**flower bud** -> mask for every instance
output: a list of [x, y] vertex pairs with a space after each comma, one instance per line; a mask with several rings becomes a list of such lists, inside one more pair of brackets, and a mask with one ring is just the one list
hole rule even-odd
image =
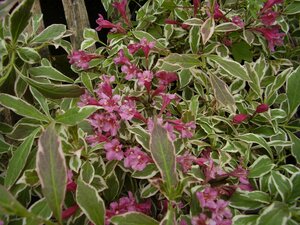
[[262, 113], [268, 111], [269, 107], [268, 104], [261, 104], [258, 106], [257, 107], [255, 112], [258, 113]]
[[244, 121], [247, 120], [248, 116], [247, 114], [238, 114], [234, 116], [232, 122], [235, 124], [240, 124]]

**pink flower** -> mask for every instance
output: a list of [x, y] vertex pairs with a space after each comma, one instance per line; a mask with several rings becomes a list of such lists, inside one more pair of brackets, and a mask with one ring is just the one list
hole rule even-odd
[[179, 100], [179, 98], [176, 94], [162, 93], [161, 92], [162, 100], [162, 104], [161, 109], [159, 114], [161, 115], [169, 104], [170, 104], [172, 100]]
[[164, 86], [168, 85], [173, 82], [178, 80], [178, 77], [176, 73], [174, 72], [158, 71], [160, 72], [158, 72], [154, 75], [158, 78], [160, 86], [161, 85], [166, 85]]
[[94, 135], [90, 135], [86, 137], [86, 139], [87, 143], [91, 144], [93, 146], [99, 143], [106, 142], [109, 140], [108, 137], [109, 136], [111, 135], [109, 133], [105, 135], [104, 136], [100, 130], [100, 132], [96, 130]]
[[97, 94], [100, 99], [103, 98], [107, 97], [105, 96], [112, 97], [113, 95], [113, 90], [111, 84], [115, 79], [115, 77], [113, 76], [110, 77], [106, 75], [102, 75], [101, 79], [104, 81], [102, 82], [98, 85], [98, 89], [96, 91]]
[[142, 38], [140, 41], [140, 43], [136, 43], [128, 45], [128, 49], [131, 54], [135, 54], [139, 49], [143, 49], [141, 50], [143, 51], [146, 58], [148, 58], [151, 48], [152, 50], [155, 46], [155, 42], [148, 42], [146, 38]]
[[264, 27], [259, 28], [255, 28], [255, 30], [261, 33], [263, 33], [262, 34], [268, 42], [268, 46], [271, 51], [272, 51], [276, 50], [273, 48], [276, 46], [282, 46], [283, 44], [283, 38], [285, 35], [284, 33], [280, 33], [279, 30], [280, 27], [278, 26], [273, 26], [270, 28], [262, 28]]
[[0, 225], [4, 225], [4, 221], [0, 220]]
[[103, 16], [101, 14], [97, 14], [99, 15], [99, 17], [96, 21], [96, 22], [98, 25], [99, 26], [95, 29], [98, 31], [101, 31], [103, 29], [111, 29], [110, 32], [117, 33], [126, 33], [126, 30], [119, 24], [114, 24], [108, 21], [109, 20], [104, 20]]
[[195, 122], [193, 121], [186, 123], [184, 123], [180, 120], [168, 120], [168, 122], [172, 123], [174, 127], [174, 129], [180, 132], [182, 138], [191, 138], [193, 135], [193, 131], [195, 130], [196, 126]]
[[133, 192], [128, 192], [128, 197], [123, 197], [121, 198], [117, 201], [110, 203], [109, 207], [110, 208], [106, 209], [106, 225], [110, 224], [109, 219], [115, 215], [119, 215], [124, 213], [134, 211], [141, 212], [147, 214], [149, 214], [151, 207], [151, 201], [147, 201], [144, 203], [137, 203], [132, 193]]
[[119, 128], [119, 121], [115, 113], [94, 113], [89, 119], [90, 124], [97, 130], [102, 133], [104, 132], [108, 133], [112, 136], [116, 136], [117, 132]]
[[140, 72], [137, 74], [138, 81], [138, 85], [141, 86], [145, 86], [148, 92], [150, 91], [151, 84], [153, 77], [153, 73], [151, 71], [147, 70], [146, 71]]
[[78, 209], [78, 205], [76, 204], [62, 211], [62, 219], [67, 219], [76, 213], [77, 209]]
[[78, 106], [83, 107], [81, 106], [94, 105], [99, 105], [99, 104], [96, 98], [92, 97], [88, 92], [88, 90], [87, 92], [86, 89], [84, 94], [80, 96], [80, 102], [78, 102]]
[[127, 0], [121, 0], [123, 1], [119, 2], [116, 1], [112, 3], [112, 6], [117, 9], [119, 13], [120, 13], [122, 17], [125, 21], [125, 22], [128, 26], [130, 23], [130, 22], [126, 14], [126, 12]]
[[272, 25], [275, 21], [278, 15], [278, 13], [271, 10], [271, 9], [266, 11], [260, 16], [260, 18], [261, 20], [264, 25], [268, 26]]
[[267, 104], [261, 104], [258, 106], [257, 107], [255, 112], [258, 113], [262, 113], [268, 111], [269, 107], [269, 105]]
[[134, 148], [129, 148], [125, 153], [124, 166], [128, 168], [132, 168], [134, 170], [141, 171], [145, 168], [147, 164], [151, 162], [152, 160], [146, 153], [142, 152], [140, 148], [138, 147], [132, 147]]
[[246, 114], [238, 114], [234, 116], [232, 122], [235, 124], [240, 124], [244, 121], [248, 119], [248, 115]]
[[126, 64], [130, 64], [130, 63], [129, 59], [125, 56], [124, 51], [122, 48], [118, 53], [118, 56], [114, 58], [115, 65], [116, 64], [122, 64], [120, 65]]
[[219, 225], [215, 223], [215, 222], [208, 218], [206, 214], [202, 213], [200, 214], [198, 215], [200, 216], [193, 217], [191, 221], [192, 225]]
[[216, 207], [214, 213], [212, 215], [212, 219], [216, 221], [221, 221], [225, 219], [223, 218], [230, 219], [232, 216], [232, 214], [229, 208], [227, 207], [229, 203], [228, 201], [225, 201], [221, 199], [218, 199], [216, 203]]
[[75, 64], [75, 66], [83, 69], [84, 70], [88, 69], [89, 67], [89, 62], [93, 59], [97, 57], [97, 56], [89, 54], [81, 50], [77, 51], [73, 51], [68, 57], [70, 65], [71, 64]]
[[139, 72], [139, 70], [136, 65], [132, 64], [133, 63], [129, 63], [125, 65], [124, 64], [121, 68], [121, 71], [126, 74], [125, 78], [126, 80], [130, 80], [136, 78]]
[[182, 29], [188, 30], [190, 27], [190, 25], [182, 23], [178, 21], [171, 19], [167, 18], [166, 20], [165, 18], [165, 23], [168, 24], [181, 26]]
[[104, 94], [103, 94], [101, 99], [99, 101], [99, 105], [103, 107], [107, 112], [119, 111], [119, 107], [118, 102], [119, 102], [121, 97], [119, 96], [121, 95], [115, 95], [111, 97]]
[[118, 140], [117, 139], [113, 139], [109, 142], [107, 142], [104, 146], [105, 151], [106, 149], [106, 159], [109, 160], [122, 160], [124, 156], [124, 152], [122, 150], [122, 146]]
[[261, 12], [263, 12], [271, 8], [272, 7], [276, 4], [283, 3], [283, 0], [267, 0], [267, 1], [264, 5], [264, 6], [261, 10]]
[[130, 120], [135, 116], [136, 112], [137, 112], [136, 107], [135, 101], [128, 99], [129, 100], [124, 100], [124, 101], [120, 107], [119, 112], [120, 117], [124, 120]]
[[238, 178], [240, 183], [238, 186], [238, 187], [242, 190], [252, 191], [252, 187], [249, 181], [247, 175], [248, 177], [248, 171], [245, 169], [240, 165], [238, 165], [238, 166], [235, 170], [228, 174], [229, 175]]
[[69, 191], [76, 191], [77, 187], [77, 184], [73, 181], [72, 177], [73, 179], [73, 175], [72, 170], [68, 170], [67, 173], [67, 183], [66, 190]]
[[244, 23], [242, 19], [238, 16], [234, 16], [232, 19], [232, 22], [238, 26], [242, 28], [243, 28], [245, 24]]
[[191, 169], [193, 163], [196, 159], [197, 158], [190, 153], [189, 152], [185, 152], [183, 155], [179, 156], [178, 155], [176, 159], [177, 163], [179, 163], [181, 167], [183, 172], [186, 173]]
[[196, 194], [202, 208], [216, 209], [217, 205], [216, 206], [215, 200], [218, 195], [218, 191], [217, 190], [213, 188], [208, 187], [202, 192], [197, 192]]

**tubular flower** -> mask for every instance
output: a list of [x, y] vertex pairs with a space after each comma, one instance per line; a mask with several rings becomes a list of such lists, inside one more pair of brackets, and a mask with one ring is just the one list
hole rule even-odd
[[238, 26], [242, 28], [245, 26], [245, 25], [242, 19], [238, 16], [234, 16], [232, 19], [232, 22]]
[[146, 38], [142, 38], [140, 41], [140, 43], [136, 43], [128, 45], [128, 49], [131, 54], [135, 54], [139, 49], [143, 49], [141, 50], [143, 51], [146, 58], [148, 58], [151, 48], [152, 50], [155, 46], [155, 42], [148, 42]]
[[261, 10], [261, 12], [263, 12], [269, 9], [275, 5], [276, 4], [284, 3], [282, 2], [285, 0], [267, 0], [267, 1], [264, 5], [264, 6]]
[[97, 14], [99, 15], [99, 17], [96, 21], [96, 22], [98, 25], [99, 26], [95, 29], [98, 31], [101, 31], [103, 29], [111, 29], [110, 32], [115, 33], [126, 33], [126, 31], [121, 25], [121, 24], [117, 23], [119, 24], [114, 24], [107, 20], [105, 20], [101, 14]]
[[116, 2], [118, 1], [113, 2], [112, 6], [117, 9], [120, 14], [124, 20], [127, 25], [130, 25], [130, 22], [126, 14], [126, 12], [127, 0], [123, 0], [120, 2]]
[[235, 124], [240, 124], [246, 120], [248, 119], [248, 115], [246, 114], [238, 114], [234, 116], [232, 122]]
[[133, 100], [127, 99], [129, 100], [124, 100], [118, 112], [120, 116], [123, 120], [131, 120], [135, 115], [137, 111], [136, 109], [136, 105], [134, 100]]
[[89, 62], [93, 59], [99, 57], [94, 55], [86, 53], [85, 51], [80, 50], [78, 51], [74, 51], [68, 56], [69, 62], [70, 64], [74, 64], [75, 66], [84, 70], [88, 69], [89, 67]]
[[273, 11], [271, 9], [266, 11], [260, 16], [260, 19], [264, 25], [269, 26], [273, 24], [275, 23], [273, 22], [275, 22], [278, 15], [278, 13]]
[[258, 113], [262, 113], [268, 111], [269, 107], [269, 105], [267, 104], [261, 104], [258, 106], [257, 107], [255, 112]]
[[135, 147], [133, 148], [129, 148], [125, 153], [124, 166], [128, 168], [132, 168], [133, 170], [142, 171], [147, 165], [149, 163], [152, 161], [151, 159], [146, 153], [142, 152], [140, 148], [139, 147]]
[[270, 50], [271, 51], [275, 51], [275, 46], [282, 46], [283, 44], [283, 38], [285, 35], [284, 33], [280, 33], [279, 30], [279, 26], [273, 26], [269, 28], [262, 28], [264, 27], [259, 28], [255, 28], [255, 30], [261, 33], [263, 33], [262, 34], [268, 42], [268, 46]]
[[124, 157], [124, 152], [122, 150], [122, 146], [119, 141], [120, 140], [114, 139], [112, 139], [112, 140], [108, 142], [104, 145], [104, 149], [106, 150], [106, 159], [109, 160], [119, 160], [119, 161], [123, 159]]

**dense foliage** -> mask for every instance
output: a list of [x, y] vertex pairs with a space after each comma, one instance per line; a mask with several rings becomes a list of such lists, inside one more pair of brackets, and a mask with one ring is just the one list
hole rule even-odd
[[[34, 0], [24, 0], [16, 6], [16, 0], [0, 1], [1, 26], [0, 31], [0, 117], [0, 224], [56, 224], [185, 225], [240, 225], [249, 224], [295, 225], [300, 223], [300, 167], [300, 141], [299, 137], [300, 123], [297, 112], [300, 103], [299, 28], [300, 0], [227, 0], [217, 1], [153, 0], [130, 2], [138, 7], [137, 12], [129, 8], [127, 0], [117, 1], [101, 0], [108, 14], [108, 20], [100, 14], [97, 20], [98, 27], [85, 29], [81, 49], [73, 49], [65, 37], [72, 35], [64, 25], [54, 24], [38, 33], [42, 15], [30, 15]], [[63, 48], [71, 65], [72, 75], [59, 71], [40, 51], [50, 45]], [[97, 32], [109, 28], [107, 44], [100, 41]], [[101, 46], [94, 50], [94, 45]]]

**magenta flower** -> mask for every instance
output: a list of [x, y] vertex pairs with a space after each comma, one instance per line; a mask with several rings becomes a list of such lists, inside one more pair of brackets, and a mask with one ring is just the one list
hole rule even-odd
[[181, 168], [184, 173], [186, 173], [191, 169], [192, 165], [196, 159], [197, 158], [190, 153], [189, 152], [185, 152], [183, 155], [177, 156], [176, 160], [179, 165], [180, 163]]
[[263, 33], [262, 34], [268, 42], [268, 46], [270, 50], [270, 51], [274, 51], [275, 46], [282, 46], [283, 44], [283, 38], [285, 35], [284, 33], [280, 33], [279, 31], [280, 27], [278, 26], [273, 26], [270, 28], [262, 28], [264, 27], [259, 28], [255, 28], [255, 30], [261, 33]]
[[278, 13], [273, 11], [271, 9], [266, 11], [260, 16], [260, 19], [264, 25], [269, 26], [273, 24], [275, 23], [273, 22], [275, 22], [278, 15]]
[[126, 31], [121, 25], [121, 24], [117, 23], [119, 24], [114, 24], [107, 20], [105, 20], [101, 14], [97, 14], [99, 15], [99, 17], [96, 21], [96, 22], [98, 25], [99, 26], [95, 29], [98, 31], [101, 31], [103, 29], [111, 29], [110, 32], [115, 33], [126, 33]]
[[123, 120], [131, 120], [135, 115], [137, 111], [136, 109], [136, 105], [134, 100], [128, 99], [129, 100], [124, 100], [118, 112], [120, 116]]
[[200, 0], [193, 0], [194, 13], [194, 17], [196, 17], [198, 11], [200, 6]]
[[70, 192], [76, 191], [77, 187], [77, 184], [73, 181], [72, 177], [73, 179], [73, 175], [72, 170], [68, 170], [67, 173], [67, 183], [66, 190], [68, 191], [72, 191]]
[[258, 106], [257, 107], [255, 112], [258, 113], [262, 113], [268, 111], [269, 107], [269, 105], [267, 104], [261, 104]]
[[191, 138], [193, 135], [194, 129], [195, 131], [196, 125], [194, 121], [192, 121], [187, 123], [183, 123], [182, 121], [178, 119], [179, 120], [168, 120], [168, 122], [172, 123], [174, 127], [174, 129], [180, 132], [182, 138]]
[[133, 170], [142, 171], [147, 165], [149, 163], [153, 160], [152, 159], [138, 147], [132, 147], [134, 148], [129, 148], [125, 153], [124, 166], [127, 168], [132, 168]]
[[118, 56], [114, 58], [115, 65], [116, 64], [122, 64], [120, 65], [126, 64], [130, 64], [130, 63], [129, 59], [125, 56], [124, 51], [122, 48], [118, 53]]
[[130, 80], [136, 78], [140, 70], [137, 67], [137, 66], [131, 63], [127, 63], [129, 64], [124, 65], [121, 67], [121, 71], [126, 74], [125, 78], [126, 80]]
[[261, 12], [263, 12], [269, 9], [275, 5], [276, 4], [284, 3], [282, 2], [285, 0], [267, 0], [267, 1], [264, 5], [264, 6], [261, 10]]
[[63, 220], [67, 219], [76, 213], [77, 209], [79, 208], [77, 204], [74, 205], [62, 211], [62, 219], [65, 219]]
[[242, 28], [243, 28], [245, 24], [244, 23], [242, 19], [238, 16], [234, 16], [232, 19], [232, 22], [238, 26]]
[[155, 42], [148, 42], [146, 38], [142, 38], [140, 41], [140, 43], [136, 43], [128, 45], [128, 49], [131, 54], [135, 54], [139, 49], [143, 49], [141, 50], [143, 51], [146, 58], [148, 58], [151, 48], [152, 50], [155, 46]]
[[160, 86], [161, 85], [166, 85], [164, 86], [168, 85], [173, 82], [178, 80], [178, 77], [176, 73], [174, 72], [160, 71], [158, 72], [154, 75], [158, 78]]
[[118, 2], [116, 1], [112, 3], [112, 6], [117, 9], [120, 14], [124, 20], [127, 25], [130, 25], [130, 22], [126, 14], [126, 12], [127, 0], [121, 0], [121, 2]]
[[197, 192], [196, 194], [202, 208], [216, 209], [217, 205], [216, 206], [215, 200], [218, 195], [218, 191], [217, 190], [213, 188], [208, 187], [202, 192]]
[[138, 85], [141, 86], [145, 86], [149, 93], [151, 85], [151, 84], [153, 77], [153, 73], [151, 71], [147, 70], [146, 71], [140, 72], [137, 74], [138, 81]]
[[193, 217], [191, 221], [192, 225], [219, 225], [217, 224], [209, 218], [208, 218], [206, 214], [202, 213], [200, 214], [198, 215], [200, 216]]
[[78, 102], [78, 106], [83, 107], [83, 106], [92, 105], [97, 105], [95, 106], [99, 105], [99, 103], [96, 98], [92, 97], [88, 92], [86, 89], [84, 94], [80, 96], [80, 102]]
[[240, 124], [246, 120], [248, 119], [248, 115], [246, 114], [238, 114], [234, 116], [232, 122], [235, 124]]
[[179, 100], [179, 98], [176, 94], [162, 93], [161, 92], [162, 100], [162, 104], [161, 109], [159, 115], [161, 115], [169, 104], [170, 104], [172, 100]]
[[122, 214], [128, 212], [134, 211], [141, 212], [147, 214], [149, 214], [151, 207], [151, 201], [147, 201], [144, 203], [137, 203], [132, 193], [133, 192], [128, 192], [128, 197], [123, 197], [121, 198], [117, 201], [110, 203], [109, 207], [110, 208], [106, 209], [106, 225], [109, 225], [110, 223], [109, 221], [111, 217]]
[[72, 55], [68, 55], [69, 62], [70, 64], [74, 64], [75, 66], [84, 70], [88, 69], [89, 67], [89, 62], [93, 59], [99, 56], [92, 55], [85, 52], [85, 51], [80, 50], [78, 51], [74, 51], [70, 54]]
[[119, 128], [119, 120], [115, 113], [94, 113], [89, 119], [89, 121], [92, 127], [93, 127], [97, 130], [102, 133], [104, 132], [108, 133], [112, 136], [116, 136], [117, 133]]
[[104, 81], [102, 82], [98, 85], [98, 90], [97, 88], [96, 93], [100, 99], [103, 98], [107, 97], [105, 96], [111, 97], [113, 96], [113, 92], [111, 84], [113, 81], [114, 83], [115, 77], [113, 76], [110, 77], [106, 75], [102, 75], [101, 79]]
[[119, 111], [119, 107], [120, 95], [114, 95], [111, 97], [104, 94], [103, 95], [102, 93], [101, 98], [99, 101], [99, 105], [103, 107], [107, 112]]
[[124, 152], [122, 150], [122, 146], [119, 141], [118, 139], [112, 139], [112, 140], [108, 142], [104, 145], [104, 149], [106, 150], [106, 159], [109, 160], [122, 160], [124, 156]]
[[87, 136], [86, 139], [87, 143], [91, 144], [93, 146], [99, 143], [105, 142], [109, 141], [108, 136], [110, 136], [110, 134], [109, 133], [105, 135], [102, 134], [102, 131], [100, 131], [100, 132], [96, 130], [94, 134], [92, 135]]
[[253, 190], [251, 185], [249, 181], [247, 175], [248, 177], [248, 171], [245, 169], [240, 165], [238, 165], [238, 167], [227, 175], [232, 176], [238, 178], [240, 183], [238, 186], [241, 190], [253, 191], [251, 190]]
[[229, 203], [228, 201], [225, 201], [221, 199], [218, 199], [216, 202], [216, 207], [214, 213], [212, 215], [212, 219], [216, 221], [221, 221], [225, 219], [223, 218], [230, 219], [231, 219], [232, 215], [232, 214], [229, 208], [227, 207]]

